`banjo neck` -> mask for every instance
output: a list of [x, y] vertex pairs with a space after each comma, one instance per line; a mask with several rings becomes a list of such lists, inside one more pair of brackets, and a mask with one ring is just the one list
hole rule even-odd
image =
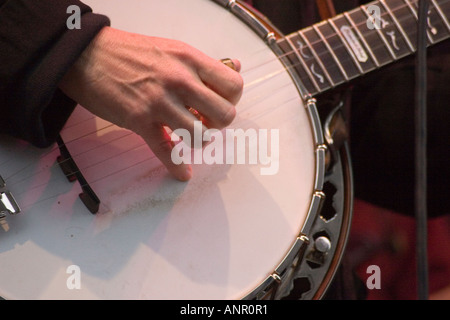
[[[295, 68], [307, 92], [313, 96], [333, 88], [414, 53], [417, 47], [418, 1], [412, 0], [378, 0], [359, 7], [288, 35], [277, 40], [279, 46]], [[427, 41], [429, 46], [440, 42], [450, 37], [450, 0], [431, 0], [428, 15]]]

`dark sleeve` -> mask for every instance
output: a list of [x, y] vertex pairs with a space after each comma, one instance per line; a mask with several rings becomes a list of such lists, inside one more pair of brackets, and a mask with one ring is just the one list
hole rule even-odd
[[[38, 147], [45, 147], [52, 143], [76, 105], [76, 103], [63, 94], [58, 88], [59, 81], [92, 40], [103, 27], [109, 25], [109, 21], [107, 17], [93, 13], [90, 7], [76, 0], [0, 0], [0, 132], [5, 133], [30, 142]], [[81, 29], [67, 29], [66, 22], [72, 13], [67, 13], [67, 8], [71, 5], [77, 5], [81, 10]]]

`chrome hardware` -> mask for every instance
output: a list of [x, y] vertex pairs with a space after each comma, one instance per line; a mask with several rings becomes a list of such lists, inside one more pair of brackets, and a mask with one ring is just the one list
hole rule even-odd
[[20, 213], [20, 208], [17, 203], [12, 194], [9, 190], [6, 189], [6, 185], [5, 181], [1, 175], [0, 178], [0, 223], [7, 232], [8, 226], [7, 228], [6, 218], [7, 214], [14, 215]]
[[244, 300], [258, 300], [279, 299], [281, 294], [286, 290], [285, 285], [289, 286], [291, 282], [287, 280], [295, 276], [296, 271], [302, 260], [310, 240], [307, 236], [300, 234], [297, 238], [293, 246], [280, 265], [261, 283], [259, 287], [245, 297]]
[[327, 155], [326, 167], [329, 168], [332, 162], [336, 160], [338, 156], [337, 154], [344, 144], [348, 139], [348, 132], [347, 125], [341, 110], [342, 103], [333, 110], [327, 118], [324, 125], [324, 133], [329, 152]]
[[326, 253], [329, 251], [330, 251], [332, 245], [331, 242], [328, 237], [322, 236], [320, 237], [319, 237], [315, 240], [314, 245], [316, 250], [321, 253]]

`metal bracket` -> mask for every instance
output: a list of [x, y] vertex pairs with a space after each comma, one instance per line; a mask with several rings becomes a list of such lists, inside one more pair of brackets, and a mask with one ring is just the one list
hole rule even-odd
[[0, 223], [7, 232], [8, 228], [6, 221], [7, 214], [12, 215], [19, 214], [21, 210], [17, 203], [12, 194], [6, 187], [6, 183], [2, 176], [0, 176]]
[[329, 168], [332, 162], [338, 158], [337, 154], [344, 144], [348, 139], [348, 131], [342, 111], [342, 101], [330, 114], [327, 118], [324, 125], [324, 134], [329, 151], [329, 154], [327, 154], [327, 160], [326, 167]]

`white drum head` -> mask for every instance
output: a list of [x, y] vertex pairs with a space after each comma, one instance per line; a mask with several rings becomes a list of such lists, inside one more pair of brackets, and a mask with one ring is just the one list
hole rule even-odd
[[[258, 135], [278, 131], [279, 141], [274, 145], [267, 144], [269, 156], [279, 152], [279, 163], [271, 162], [276, 173], [262, 176], [261, 170], [270, 166], [264, 163], [226, 164], [194, 164], [194, 178], [185, 184], [170, 177], [140, 138], [112, 126], [67, 145], [77, 163], [102, 202], [99, 213], [95, 216], [89, 213], [78, 198], [79, 186], [66, 180], [56, 166], [45, 169], [53, 164], [58, 150], [48, 155], [39, 151], [27, 151], [5, 142], [1, 152], [22, 162], [27, 172], [44, 173], [36, 179], [24, 174], [12, 175], [6, 182], [24, 209], [22, 214], [9, 219], [10, 232], [0, 232], [0, 295], [9, 299], [240, 299], [250, 293], [281, 263], [299, 234], [308, 213], [314, 186], [315, 172], [314, 140], [308, 114], [289, 75], [264, 42], [243, 23], [219, 5], [207, 0], [124, 1], [118, 0], [88, 0], [96, 12], [104, 13], [112, 19], [112, 27], [149, 35], [180, 39], [200, 49], [215, 58], [237, 58], [241, 60], [243, 77], [246, 85], [235, 122], [228, 129], [254, 129]], [[104, 127], [104, 121], [91, 117], [80, 107], [71, 118], [63, 135], [65, 142]], [[81, 288], [71, 288], [73, 271], [69, 266], [79, 266]], [[0, 167], [0, 172], [5, 178], [19, 166], [10, 161]]]

